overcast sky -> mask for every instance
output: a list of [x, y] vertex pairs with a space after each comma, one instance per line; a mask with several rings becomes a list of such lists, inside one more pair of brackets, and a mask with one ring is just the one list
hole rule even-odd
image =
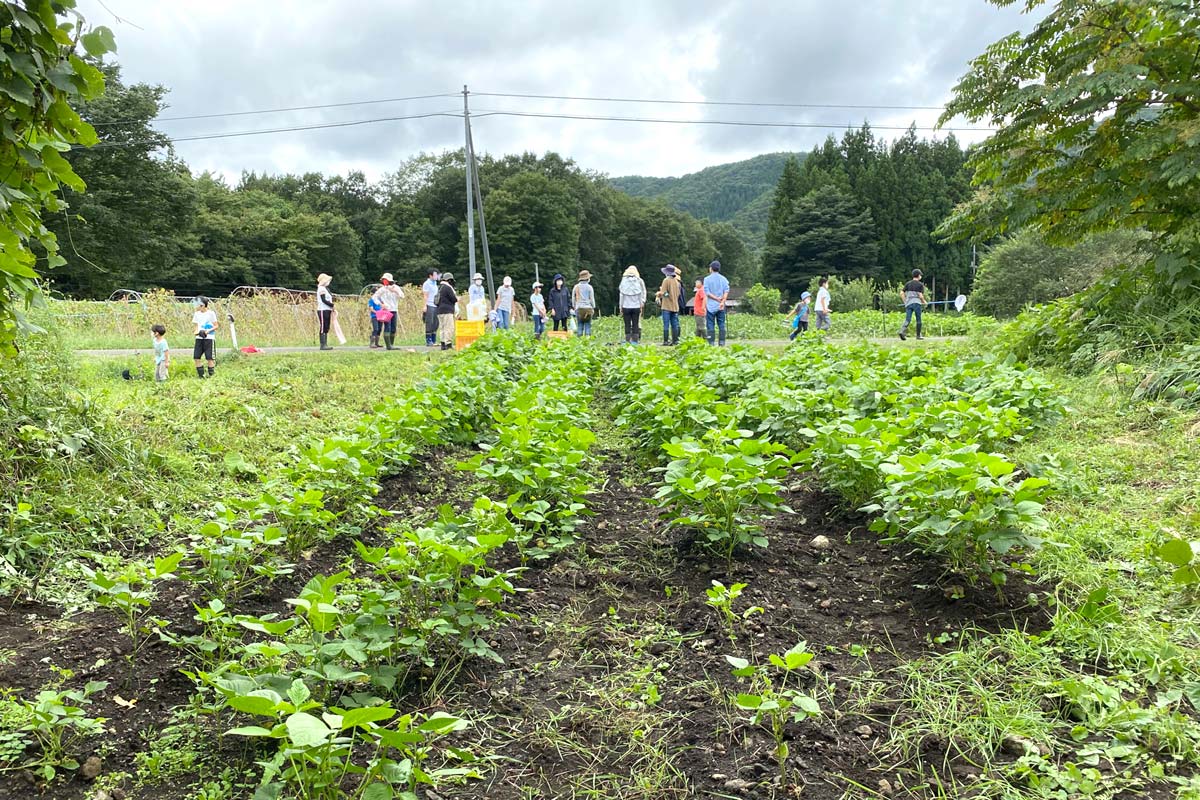
[[[555, 0], [425, 2], [180, 0], [81, 0], [79, 7], [89, 21], [113, 28], [125, 82], [161, 83], [170, 89], [168, 117], [356, 102], [455, 92], [528, 94], [792, 104], [937, 106], [945, 102], [969, 60], [1002, 35], [1032, 26], [1032, 18], [976, 0]], [[828, 135], [868, 120], [890, 139], [901, 134], [884, 126], [934, 125], [938, 111], [877, 108], [764, 108], [509, 98], [474, 95], [471, 102], [476, 150], [494, 154], [554, 150], [607, 174], [677, 175], [771, 151], [809, 149]], [[415, 153], [462, 147], [462, 119], [433, 117], [337, 128], [176, 143], [176, 151], [197, 173], [208, 169], [235, 178], [243, 171], [343, 173], [357, 168], [375, 180]], [[462, 111], [462, 95], [314, 110], [160, 122], [159, 128], [174, 137]], [[689, 120], [779, 121], [834, 126], [830, 128], [768, 128], [483, 116], [488, 110]], [[962, 141], [976, 141], [986, 133], [956, 132]]]

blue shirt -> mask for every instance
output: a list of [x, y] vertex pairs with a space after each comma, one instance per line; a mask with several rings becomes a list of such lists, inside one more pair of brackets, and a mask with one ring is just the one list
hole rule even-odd
[[730, 283], [723, 275], [718, 272], [711, 272], [703, 281], [703, 286], [706, 297], [706, 310], [709, 312], [715, 312], [721, 309], [721, 305], [720, 301], [716, 299], [728, 293], [730, 289]]

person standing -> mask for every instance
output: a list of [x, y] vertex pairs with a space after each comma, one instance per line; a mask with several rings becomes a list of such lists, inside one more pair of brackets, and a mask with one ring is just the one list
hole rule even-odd
[[568, 320], [571, 308], [571, 298], [570, 293], [565, 286], [565, 280], [562, 274], [555, 274], [552, 285], [547, 297], [549, 312], [553, 320], [553, 331], [568, 330]]
[[330, 275], [322, 273], [317, 278], [316, 305], [319, 329], [319, 349], [324, 351], [334, 349], [327, 343], [334, 309], [334, 298], [329, 288], [332, 279]]
[[396, 327], [396, 319], [400, 301], [404, 296], [402, 291], [395, 283], [391, 273], [384, 273], [380, 279], [380, 286], [372, 296], [380, 308], [376, 312], [376, 319], [382, 323], [382, 335], [387, 350], [393, 350], [394, 346]]
[[170, 347], [165, 337], [166, 331], [166, 326], [160, 323], [152, 326], [154, 358], [155, 362], [155, 382], [164, 382], [168, 379], [170, 364]]
[[697, 338], [707, 338], [706, 319], [706, 301], [702, 279], [696, 279], [694, 286], [694, 296], [692, 302], [692, 312], [695, 319], [695, 330]]
[[436, 342], [438, 326], [438, 320], [436, 308], [439, 288], [439, 275], [437, 270], [430, 268], [427, 273], [427, 279], [422, 285], [422, 291], [425, 303], [423, 313], [423, 320], [425, 328], [425, 346], [433, 346]]
[[216, 313], [209, 308], [209, 301], [206, 297], [200, 296], [195, 300], [197, 307], [192, 319], [195, 329], [194, 333], [195, 339], [193, 354], [195, 368], [199, 378], [205, 378], [205, 372], [202, 366], [202, 360], [207, 361], [207, 376], [212, 377], [215, 372], [215, 334], [219, 326]]
[[793, 312], [793, 332], [789, 335], [789, 340], [793, 340], [802, 333], [807, 332], [808, 326], [811, 297], [811, 293], [807, 291], [802, 293], [800, 301], [796, 306]]
[[543, 284], [539, 281], [533, 283], [532, 288], [532, 293], [530, 297], [530, 307], [534, 330], [535, 339], [541, 339], [545, 329], [545, 320], [548, 315], [545, 300], [541, 292]]
[[577, 316], [577, 335], [581, 337], [591, 335], [591, 324], [595, 313], [596, 305], [594, 288], [590, 283], [591, 273], [585, 269], [578, 272], [578, 281], [572, 292], [572, 300]]
[[457, 304], [459, 300], [454, 288], [454, 276], [448, 272], [441, 275], [436, 307], [439, 323], [442, 350], [448, 350], [454, 347], [455, 335], [455, 321], [458, 314]]
[[505, 330], [510, 329], [515, 291], [512, 286], [512, 280], [510, 276], [505, 276], [502, 281], [502, 286], [496, 290], [497, 328]]
[[[727, 279], [720, 273], [721, 265], [719, 261], [715, 260], [709, 264], [710, 274], [704, 279], [703, 286], [705, 301], [706, 338], [710, 345], [717, 344], [724, 347], [726, 343], [726, 306], [730, 289], [730, 285]], [[717, 339], [717, 331], [719, 331], [719, 343]]]
[[680, 333], [679, 313], [683, 304], [683, 290], [674, 265], [669, 264], [661, 270], [665, 277], [655, 297], [660, 306], [663, 325], [663, 345], [677, 345]]
[[922, 273], [920, 269], [914, 269], [911, 274], [912, 278], [909, 282], [905, 284], [901, 292], [901, 296], [905, 309], [905, 319], [899, 333], [899, 338], [905, 341], [910, 323], [914, 314], [916, 319], [916, 339], [922, 339], [922, 316], [923, 308], [926, 303], [925, 294], [925, 288], [922, 281]]
[[647, 292], [644, 281], [640, 277], [637, 267], [631, 264], [624, 272], [618, 287], [619, 305], [624, 323], [625, 344], [639, 345], [640, 339], [640, 320], [647, 297]]
[[815, 330], [831, 331], [831, 309], [830, 311], [831, 297], [828, 288], [828, 278], [822, 276], [818, 283], [818, 289], [815, 312], [816, 317], [815, 324]]
[[369, 344], [369, 349], [381, 349], [380, 340], [383, 324], [377, 316], [377, 313], [382, 307], [373, 295], [368, 301], [369, 314], [371, 325], [371, 332]]

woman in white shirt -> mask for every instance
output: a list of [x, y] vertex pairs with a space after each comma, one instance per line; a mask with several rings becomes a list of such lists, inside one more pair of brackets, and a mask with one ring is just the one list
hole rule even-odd
[[202, 296], [197, 298], [195, 302], [197, 307], [192, 319], [195, 329], [194, 333], [195, 339], [193, 354], [195, 368], [199, 378], [205, 378], [205, 372], [201, 360], [207, 360], [207, 376], [212, 377], [215, 372], [215, 333], [219, 325], [216, 313], [209, 308], [209, 300]]
[[396, 316], [399, 306], [399, 300], [404, 297], [402, 290], [395, 283], [391, 273], [384, 273], [380, 279], [381, 285], [373, 295], [373, 299], [379, 304], [380, 309], [376, 311], [376, 319], [382, 323], [383, 338], [387, 350], [393, 350], [396, 330]]
[[323, 273], [317, 277], [316, 305], [319, 329], [319, 344], [321, 350], [330, 350], [333, 348], [327, 344], [334, 308], [334, 298], [329, 288], [332, 279], [330, 275]]
[[508, 276], [504, 276], [501, 288], [497, 289], [496, 296], [497, 328], [506, 330], [510, 328], [515, 292], [512, 286], [512, 279]]

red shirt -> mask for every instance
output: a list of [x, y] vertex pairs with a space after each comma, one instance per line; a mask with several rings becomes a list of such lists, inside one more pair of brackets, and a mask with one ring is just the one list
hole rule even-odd
[[701, 315], [705, 314], [705, 294], [702, 288], [697, 290], [693, 304], [693, 311], [695, 315]]

